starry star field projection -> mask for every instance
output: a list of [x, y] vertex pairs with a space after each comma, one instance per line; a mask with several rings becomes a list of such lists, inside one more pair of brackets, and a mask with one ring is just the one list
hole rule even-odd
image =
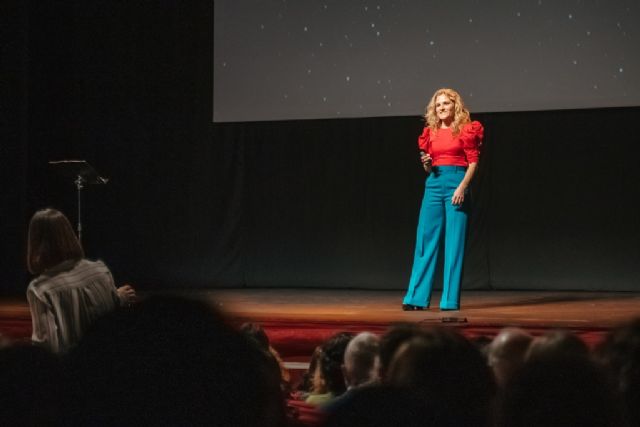
[[477, 112], [523, 111], [640, 105], [640, 3], [636, 0], [454, 0], [443, 2], [420, 0], [371, 1], [367, 0], [215, 0], [214, 5], [214, 122], [322, 118], [420, 115], [432, 92], [439, 87], [453, 87], [461, 93], [471, 110]]

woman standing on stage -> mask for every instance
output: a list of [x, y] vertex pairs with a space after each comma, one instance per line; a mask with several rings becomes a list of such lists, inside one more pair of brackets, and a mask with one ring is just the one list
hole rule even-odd
[[402, 307], [404, 311], [421, 310], [429, 307], [435, 272], [436, 263], [441, 242], [444, 240], [444, 278], [443, 289], [440, 305], [440, 310], [458, 310], [460, 305], [460, 290], [468, 215], [469, 211], [468, 189], [477, 167], [483, 135], [483, 127], [478, 121], [471, 121], [469, 112], [465, 107], [460, 95], [452, 89], [443, 88], [436, 91], [425, 110], [426, 125], [418, 140], [422, 163], [427, 174], [425, 191], [420, 212], [413, 266], [409, 285]]

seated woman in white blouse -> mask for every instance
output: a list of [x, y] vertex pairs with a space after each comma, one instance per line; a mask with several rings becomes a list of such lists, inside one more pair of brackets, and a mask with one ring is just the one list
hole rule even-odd
[[32, 320], [32, 341], [36, 344], [41, 345], [56, 353], [65, 353], [78, 342], [88, 327], [95, 319], [118, 306], [132, 302], [137, 297], [134, 290], [129, 284], [116, 289], [110, 270], [102, 261], [90, 261], [84, 258], [84, 252], [66, 216], [56, 209], [44, 209], [35, 213], [30, 222], [28, 234], [27, 265], [30, 272], [36, 276], [28, 286], [27, 294]]

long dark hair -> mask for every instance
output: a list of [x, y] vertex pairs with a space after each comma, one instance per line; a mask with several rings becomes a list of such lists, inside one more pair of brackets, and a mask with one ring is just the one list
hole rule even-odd
[[55, 209], [48, 208], [37, 211], [31, 219], [28, 232], [27, 265], [29, 271], [33, 274], [38, 275], [64, 261], [71, 260], [79, 260], [84, 258], [84, 251], [67, 217], [61, 212]]

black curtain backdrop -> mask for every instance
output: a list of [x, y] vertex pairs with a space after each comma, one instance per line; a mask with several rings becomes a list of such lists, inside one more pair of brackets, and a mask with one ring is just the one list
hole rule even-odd
[[24, 288], [25, 272], [25, 230], [24, 219], [27, 215], [27, 173], [29, 140], [28, 135], [28, 80], [29, 8], [28, 3], [18, 0], [10, 0], [3, 3], [0, 15], [0, 292], [8, 290]]
[[2, 106], [2, 204], [0, 284], [4, 291], [23, 293], [30, 278], [25, 267], [26, 234], [28, 221], [35, 210], [49, 205], [63, 210], [75, 224], [76, 218], [75, 186], [47, 166], [49, 160], [84, 158], [111, 180], [107, 186], [89, 186], [83, 193], [84, 246], [89, 257], [105, 259], [119, 283], [129, 281], [142, 287], [182, 286], [183, 272], [192, 268], [191, 259], [200, 262], [213, 234], [209, 225], [215, 201], [210, 197], [215, 168], [211, 160], [220, 156], [211, 140], [213, 5], [209, 0], [186, 2], [114, 2], [105, 0], [49, 2], [9, 0], [2, 14]]
[[[393, 118], [214, 124], [214, 142], [224, 144], [227, 155], [223, 162], [233, 194], [225, 204], [229, 210], [221, 228], [229, 238], [223, 247], [232, 249], [219, 267], [228, 285], [253, 287], [296, 286], [403, 289], [409, 277], [419, 205], [425, 177], [419, 165], [416, 144], [423, 123], [416, 117]], [[640, 236], [636, 204], [640, 195], [637, 162], [640, 141], [635, 128], [640, 116], [639, 108], [612, 109], [488, 114], [474, 115], [486, 126], [485, 143], [479, 173], [472, 186], [473, 207], [463, 285], [467, 289], [640, 290]]]
[[[90, 186], [84, 193], [84, 243], [89, 257], [106, 260], [119, 284], [129, 282], [144, 290], [231, 287], [294, 287], [404, 289], [409, 276], [424, 175], [419, 164], [416, 143], [422, 124], [418, 117], [403, 117], [212, 124], [212, 2], [189, 2], [8, 2], [2, 25], [3, 46], [2, 91], [2, 204], [0, 280], [3, 291], [23, 293], [29, 278], [24, 263], [27, 220], [37, 208], [57, 206], [76, 222], [75, 187], [47, 166], [49, 159], [84, 158], [111, 180], [107, 186]], [[485, 114], [474, 115], [486, 125], [486, 139], [480, 170], [473, 185], [473, 210], [464, 277], [465, 289], [640, 290], [640, 227], [637, 217], [640, 108]]]

